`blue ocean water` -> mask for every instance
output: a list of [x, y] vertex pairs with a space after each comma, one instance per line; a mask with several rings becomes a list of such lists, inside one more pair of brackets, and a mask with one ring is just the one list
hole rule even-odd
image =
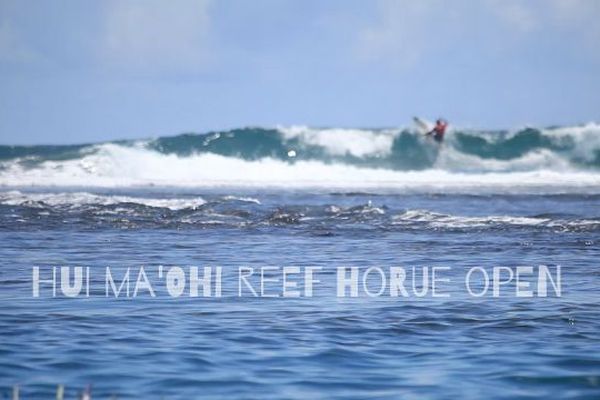
[[[66, 385], [66, 398], [73, 398], [90, 383], [94, 398], [150, 399], [231, 398], [289, 399], [438, 398], [600, 398], [600, 289], [600, 177], [595, 146], [578, 143], [597, 128], [589, 126], [550, 131], [475, 134], [468, 144], [454, 131], [440, 149], [410, 131], [312, 130], [273, 133], [271, 139], [244, 137], [244, 144], [213, 143], [210, 150], [183, 151], [191, 141], [205, 147], [229, 134], [209, 134], [147, 141], [66, 147], [3, 148], [0, 174], [0, 397], [8, 398], [12, 385], [19, 384], [23, 399], [53, 398], [57, 383]], [[358, 297], [336, 296], [336, 268], [355, 266], [363, 274], [369, 267], [444, 268], [441, 292], [448, 297], [389, 296], [370, 297], [361, 289]], [[514, 282], [504, 285], [500, 296], [471, 296], [465, 287], [465, 273], [472, 268], [511, 267], [541, 265], [561, 272], [561, 295], [516, 297]], [[313, 297], [281, 298], [281, 283], [267, 283], [268, 291], [280, 297], [255, 297], [247, 290], [239, 297], [239, 267], [259, 268], [265, 266], [321, 267]], [[222, 266], [222, 297], [170, 297], [158, 270], [165, 267]], [[90, 267], [90, 296], [53, 296], [50, 284], [40, 285], [40, 297], [32, 296], [32, 267], [39, 266], [43, 280], [51, 276], [52, 267]], [[130, 266], [134, 277], [143, 265], [157, 297], [142, 289], [136, 298], [105, 296], [105, 267], [121, 277]], [[407, 161], [407, 155], [422, 152], [432, 161]], [[281, 152], [264, 151], [268, 143], [280, 143]], [[169, 147], [177, 139], [186, 142], [173, 154]], [[378, 275], [369, 275], [368, 284], [377, 291]], [[520, 135], [537, 136], [537, 141], [511, 139]], [[408, 137], [416, 143], [413, 148], [400, 145]], [[483, 282], [474, 280], [473, 290], [484, 290]], [[266, 278], [282, 278], [275, 269]], [[257, 274], [250, 282], [260, 291]], [[501, 145], [507, 140], [517, 140], [517, 144]]]

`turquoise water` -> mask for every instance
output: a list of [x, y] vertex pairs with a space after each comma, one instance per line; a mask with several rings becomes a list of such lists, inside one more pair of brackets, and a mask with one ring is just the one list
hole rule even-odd
[[[434, 167], [437, 153], [419, 133], [408, 129], [353, 130], [349, 129], [315, 129], [303, 127], [292, 127], [275, 129], [247, 128], [201, 134], [184, 134], [140, 141], [116, 141], [111, 143], [128, 147], [135, 146], [165, 154], [184, 156], [208, 153], [251, 160], [256, 160], [267, 157], [286, 161], [315, 160], [330, 162], [340, 162], [366, 167], [389, 168], [399, 170], [420, 170]], [[534, 151], [546, 151], [579, 166], [600, 167], [600, 148], [596, 140], [590, 141], [600, 130], [595, 124], [577, 127], [539, 129], [525, 128], [509, 131], [455, 130], [447, 141], [447, 147], [466, 156], [475, 156], [483, 159], [514, 160]], [[80, 145], [0, 146], [0, 160], [18, 157], [40, 157], [35, 161], [54, 160], [65, 160], [79, 158], [82, 154], [98, 152], [97, 145], [91, 144]], [[338, 142], [347, 141], [336, 145], [336, 133], [343, 133]], [[292, 149], [297, 154], [291, 159], [288, 154]], [[347, 139], [343, 139], [344, 135], [352, 135]], [[370, 147], [366, 141], [372, 141]]]

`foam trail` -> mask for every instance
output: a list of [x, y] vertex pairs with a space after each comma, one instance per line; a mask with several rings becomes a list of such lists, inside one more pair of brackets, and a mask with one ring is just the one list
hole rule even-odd
[[534, 227], [562, 229], [568, 230], [573, 229], [597, 229], [600, 225], [600, 219], [554, 219], [549, 217], [537, 216], [514, 216], [506, 215], [472, 216], [454, 215], [439, 213], [427, 210], [416, 210], [407, 210], [392, 217], [392, 225], [403, 226], [409, 226], [417, 224], [436, 229], [490, 228], [495, 227], [503, 228], [512, 227]]
[[127, 203], [159, 208], [167, 208], [171, 210], [194, 209], [206, 203], [204, 199], [198, 197], [189, 199], [183, 198], [149, 198], [114, 195], [103, 195], [84, 192], [42, 193], [24, 193], [20, 191], [9, 191], [0, 194], [0, 204], [18, 206], [22, 205], [35, 206], [39, 204], [40, 207], [47, 206], [55, 207], [58, 206], [79, 207], [88, 205], [101, 206], [106, 206]]

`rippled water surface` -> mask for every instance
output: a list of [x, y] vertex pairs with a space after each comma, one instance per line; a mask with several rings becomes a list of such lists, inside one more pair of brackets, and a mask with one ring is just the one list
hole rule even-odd
[[[351, 192], [211, 189], [197, 191], [180, 189], [66, 190], [36, 188], [0, 191], [0, 396], [8, 397], [11, 385], [20, 384], [23, 399], [52, 398], [57, 383], [66, 384], [68, 398], [90, 383], [95, 397], [188, 399], [195, 398], [359, 398], [600, 398], [600, 269], [600, 196], [593, 194], [485, 194], [481, 195], [384, 192]], [[446, 267], [444, 291], [449, 297], [370, 298], [363, 293], [357, 298], [336, 298], [336, 266], [368, 266]], [[143, 264], [152, 282], [165, 282], [157, 276], [158, 266], [223, 266], [223, 298], [170, 298], [159, 283], [155, 299], [145, 292], [134, 299], [104, 297], [104, 271], [108, 265], [120, 274], [129, 266], [137, 271]], [[562, 266], [562, 297], [517, 298], [510, 284], [499, 298], [469, 296], [464, 285], [465, 272], [472, 267], [539, 265]], [[238, 266], [322, 266], [319, 286], [311, 298], [255, 298], [248, 294], [238, 297]], [[32, 266], [40, 266], [47, 279], [51, 266], [90, 266], [92, 284], [90, 298], [52, 298], [50, 289], [43, 285], [41, 298], [32, 298]]]

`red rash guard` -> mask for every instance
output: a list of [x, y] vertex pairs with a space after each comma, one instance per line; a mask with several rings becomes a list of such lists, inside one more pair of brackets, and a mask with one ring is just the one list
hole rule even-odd
[[436, 124], [436, 125], [434, 129], [434, 139], [438, 141], [444, 140], [443, 139], [447, 125], [448, 124], [443, 122]]

